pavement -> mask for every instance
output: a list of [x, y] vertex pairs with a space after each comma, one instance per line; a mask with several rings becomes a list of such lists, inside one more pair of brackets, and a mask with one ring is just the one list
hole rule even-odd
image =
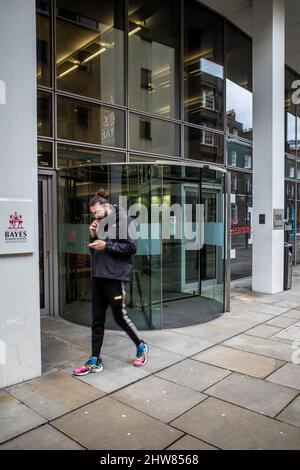
[[122, 331], [106, 331], [103, 350], [104, 372], [80, 378], [72, 377], [72, 367], [80, 365], [90, 353], [90, 330], [55, 317], [42, 319], [42, 345], [43, 373], [42, 377], [0, 390], [0, 450], [16, 449], [131, 450], [191, 450], [244, 449], [285, 450], [300, 449], [300, 266], [294, 269], [292, 290], [271, 296], [251, 292], [251, 279], [235, 281], [231, 289], [231, 311], [209, 323], [180, 329], [142, 332], [142, 336], [150, 345], [149, 363], [143, 368], [133, 368], [135, 347]]

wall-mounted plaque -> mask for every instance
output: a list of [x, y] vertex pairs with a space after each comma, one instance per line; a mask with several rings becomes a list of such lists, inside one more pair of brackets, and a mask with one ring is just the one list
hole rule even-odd
[[5, 198], [0, 198], [0, 255], [31, 253], [34, 251], [34, 205], [32, 200]]

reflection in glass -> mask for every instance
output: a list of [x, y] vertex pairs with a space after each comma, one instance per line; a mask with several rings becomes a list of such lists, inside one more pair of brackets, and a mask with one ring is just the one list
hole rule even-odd
[[286, 140], [285, 147], [286, 153], [296, 155], [297, 146], [296, 143], [296, 124], [297, 126], [297, 130], [300, 131], [300, 122], [298, 116], [296, 120], [296, 106], [292, 102], [292, 95], [294, 91], [292, 87], [292, 83], [298, 77], [289, 70], [287, 68], [285, 71], [285, 142]]
[[50, 142], [38, 141], [38, 166], [43, 167], [53, 167], [53, 162], [52, 143]]
[[195, 128], [189, 127], [185, 127], [185, 158], [203, 161], [218, 163], [224, 163], [224, 136], [213, 132], [208, 129], [206, 130], [202, 130]]
[[141, 151], [153, 153], [160, 155], [164, 155], [178, 157], [180, 156], [180, 129], [179, 125], [165, 121], [135, 114], [131, 114], [129, 126], [130, 126], [130, 141], [129, 145], [131, 150]]
[[37, 84], [40, 85], [51, 87], [51, 0], [36, 0], [36, 9], [37, 15], [36, 19], [37, 37]]
[[129, 0], [129, 106], [135, 109], [157, 114], [166, 117], [179, 118], [179, 57], [180, 23], [179, 0]]
[[285, 176], [288, 178], [295, 178], [295, 170], [296, 164], [294, 159], [286, 157], [285, 164]]
[[296, 237], [296, 224], [295, 226], [296, 220], [296, 184], [287, 180], [285, 183], [285, 241], [294, 245]]
[[58, 96], [58, 137], [63, 139], [91, 143], [121, 148], [125, 146], [124, 131], [124, 112], [119, 110], [61, 96]]
[[251, 41], [233, 27], [227, 26], [227, 50], [226, 54], [227, 68], [226, 93], [226, 103], [227, 129], [230, 134], [242, 137], [246, 139], [252, 140], [252, 132], [253, 124], [252, 109], [253, 105], [252, 94], [252, 45]]
[[185, 37], [184, 63], [185, 93], [184, 100], [185, 116], [185, 120], [192, 123], [218, 129], [223, 129], [223, 98], [224, 78], [223, 53], [224, 55], [223, 42], [223, 21], [217, 16], [203, 7], [197, 1], [194, 0], [184, 3], [185, 7], [184, 25]]
[[117, 152], [111, 152], [109, 151], [84, 147], [80, 147], [72, 145], [58, 144], [57, 149], [57, 161], [59, 167], [66, 167], [84, 165], [92, 163], [103, 163], [124, 162], [126, 158], [125, 154]]
[[56, 23], [57, 35], [57, 85], [59, 89], [82, 95], [100, 99], [111, 103], [124, 104], [124, 2], [120, 0], [101, 2], [94, 0], [86, 2], [79, 0], [57, 0], [57, 19]]
[[298, 183], [298, 187], [297, 192], [298, 193], [297, 198], [298, 199], [296, 203], [296, 222], [297, 220], [296, 231], [295, 250], [296, 263], [299, 264], [300, 262], [300, 186]]
[[52, 95], [49, 93], [38, 91], [37, 102], [37, 131], [39, 136], [52, 137]]
[[252, 175], [249, 173], [232, 172], [232, 184], [231, 207], [231, 248], [232, 252], [231, 267], [231, 279], [233, 280], [245, 277], [251, 276], [252, 272], [252, 208], [253, 204], [252, 199]]
[[228, 165], [245, 169], [250, 170], [252, 169], [252, 145], [242, 141], [229, 137], [227, 140], [227, 161]]

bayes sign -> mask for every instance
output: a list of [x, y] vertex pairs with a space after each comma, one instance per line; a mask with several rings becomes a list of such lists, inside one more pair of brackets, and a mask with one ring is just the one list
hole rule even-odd
[[5, 199], [0, 199], [0, 254], [10, 254], [29, 253], [33, 252], [34, 248], [33, 237], [34, 239], [34, 220], [33, 201], [29, 200]]

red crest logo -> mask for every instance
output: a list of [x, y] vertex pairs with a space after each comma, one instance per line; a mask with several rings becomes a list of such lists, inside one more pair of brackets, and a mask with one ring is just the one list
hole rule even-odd
[[9, 224], [9, 229], [13, 229], [16, 230], [20, 229], [24, 229], [23, 224], [23, 219], [22, 215], [15, 212], [15, 213], [10, 215]]

